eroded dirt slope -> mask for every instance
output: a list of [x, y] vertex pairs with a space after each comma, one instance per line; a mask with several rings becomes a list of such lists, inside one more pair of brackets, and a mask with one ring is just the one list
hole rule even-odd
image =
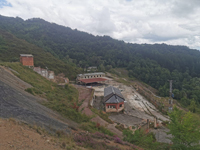
[[61, 149], [60, 145], [62, 144], [55, 142], [55, 140], [51, 137], [46, 135], [42, 135], [39, 130], [37, 133], [35, 130], [34, 130], [25, 125], [21, 124], [21, 125], [16, 122], [12, 119], [8, 120], [2, 119], [0, 119], [0, 148], [1, 150], [24, 149], [38, 150], [42, 150], [46, 149], [51, 150], [57, 149], [57, 150]]

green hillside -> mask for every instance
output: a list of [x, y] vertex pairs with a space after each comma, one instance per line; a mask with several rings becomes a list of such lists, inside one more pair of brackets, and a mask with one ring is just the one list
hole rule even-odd
[[76, 88], [70, 85], [66, 85], [65, 88], [60, 87], [55, 83], [48, 80], [32, 70], [27, 67], [23, 66], [22, 65], [22, 64], [16, 62], [14, 63], [1, 62], [0, 65], [6, 66], [11, 68], [19, 73], [20, 74], [14, 74], [24, 81], [32, 85], [34, 87], [26, 89], [26, 91], [34, 95], [36, 95], [44, 98], [48, 100], [49, 101], [44, 101], [43, 104], [52, 109], [58, 112], [64, 116], [70, 119], [80, 123], [89, 121], [90, 118], [85, 115], [82, 114], [74, 109], [73, 108], [74, 103], [78, 104], [78, 92]]
[[[0, 28], [13, 34], [17, 37], [25, 40], [30, 43], [34, 44], [43, 49], [49, 52], [54, 56], [67, 64], [71, 64], [73, 63], [83, 68], [89, 66], [98, 66], [101, 71], [107, 70], [108, 71], [112, 68], [126, 68], [129, 72], [129, 76], [134, 77], [146, 83], [159, 90], [159, 94], [162, 96], [169, 96], [169, 85], [168, 80], [176, 80], [173, 84], [173, 91], [176, 99], [186, 106], [190, 105], [190, 101], [192, 100], [199, 105], [200, 101], [200, 52], [197, 50], [192, 50], [185, 46], [174, 46], [163, 44], [156, 44], [152, 45], [148, 44], [132, 44], [112, 39], [108, 36], [94, 36], [90, 34], [76, 30], [73, 30], [68, 27], [61, 26], [53, 23], [50, 23], [41, 19], [30, 19], [25, 21], [20, 18], [16, 18], [0, 16]], [[67, 69], [73, 74], [74, 70]], [[61, 69], [57, 70], [61, 72]]]
[[31, 69], [17, 62], [13, 63], [7, 62], [0, 62], [0, 65], [5, 66], [11, 68], [18, 72], [13, 72], [15, 75], [24, 81], [32, 85], [34, 87], [30, 88], [28, 88], [24, 91], [26, 91], [33, 95], [41, 97], [47, 99], [42, 102], [41, 103], [47, 107], [57, 112], [63, 116], [78, 123], [80, 128], [87, 131], [92, 132], [97, 132], [97, 131], [105, 134], [113, 136], [114, 134], [103, 126], [97, 128], [95, 123], [90, 121], [94, 116], [88, 116], [80, 111], [78, 111], [78, 107], [84, 102], [78, 100], [79, 95], [79, 91], [72, 85], [71, 84], [67, 84], [63, 87], [65, 88], [59, 86], [55, 83], [51, 81], [48, 80]]
[[56, 74], [61, 73], [63, 72], [67, 77], [71, 78], [75, 78], [77, 73], [81, 72], [80, 71], [80, 69], [78, 69], [73, 65], [65, 63], [60, 60], [48, 52], [47, 52], [43, 49], [38, 47], [33, 44], [31, 44], [24, 40], [20, 39], [9, 33], [2, 30], [0, 30], [0, 61], [7, 62], [14, 62], [19, 61], [19, 54], [33, 54], [34, 56], [34, 62], [35, 66], [40, 66], [44, 68], [48, 67], [51, 70], [55, 71]]

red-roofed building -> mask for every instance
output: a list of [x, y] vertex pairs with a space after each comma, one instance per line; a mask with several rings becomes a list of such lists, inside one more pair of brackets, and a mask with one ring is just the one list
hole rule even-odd
[[107, 79], [103, 77], [105, 77], [105, 73], [99, 72], [97, 73], [93, 73], [83, 74], [79, 74], [77, 77], [77, 83], [82, 84], [86, 84], [84, 85], [91, 83], [104, 83]]

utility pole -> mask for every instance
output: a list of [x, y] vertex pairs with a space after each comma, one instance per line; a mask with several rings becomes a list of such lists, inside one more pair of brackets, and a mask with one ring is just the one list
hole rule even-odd
[[173, 108], [173, 104], [172, 91], [172, 84], [173, 80], [168, 80], [170, 85], [169, 94], [169, 112], [171, 112]]

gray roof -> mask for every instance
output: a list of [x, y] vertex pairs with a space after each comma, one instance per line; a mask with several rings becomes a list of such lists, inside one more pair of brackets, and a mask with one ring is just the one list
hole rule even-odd
[[94, 66], [90, 66], [92, 67], [88, 67], [88, 69], [94, 69], [95, 68], [96, 69], [98, 67]]
[[112, 86], [105, 88], [104, 91], [104, 102], [107, 103], [119, 103], [125, 101], [125, 100], [119, 89], [116, 88]]
[[87, 76], [90, 75], [88, 76], [93, 75], [105, 75], [105, 73], [101, 72], [95, 72], [97, 73], [93, 73], [81, 74], [77, 75], [80, 76]]
[[24, 57], [22, 56], [27, 57], [33, 57], [33, 55], [31, 54], [20, 54], [20, 56], [21, 56]]
[[104, 91], [104, 97], [106, 97], [111, 94], [114, 93], [112, 94], [116, 94], [120, 96], [120, 97], [124, 97], [123, 96], [120, 91], [120, 90], [112, 86], [105, 88]]
[[116, 95], [112, 95], [111, 97], [107, 99], [105, 103], [120, 103], [124, 101], [124, 99]]

